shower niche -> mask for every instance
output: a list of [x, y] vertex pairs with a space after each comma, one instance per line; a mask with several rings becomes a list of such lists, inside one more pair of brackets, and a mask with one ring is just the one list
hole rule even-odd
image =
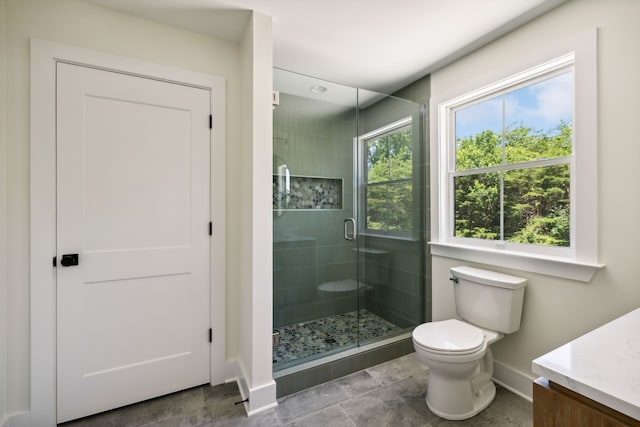
[[423, 124], [424, 106], [410, 101], [332, 83], [277, 69], [274, 73], [274, 89], [279, 92], [279, 104], [273, 109], [273, 148], [274, 158], [273, 181], [273, 323], [278, 339], [273, 348], [273, 371], [290, 370], [305, 363], [330, 356], [334, 359], [364, 346], [394, 337], [401, 337], [426, 319], [424, 215], [426, 163], [424, 157]]
[[297, 176], [289, 176], [288, 181], [282, 182], [283, 179], [281, 175], [274, 175], [273, 180], [273, 210], [295, 210], [306, 209], [310, 210], [321, 209], [342, 209], [342, 189], [343, 183], [341, 178], [328, 178]]

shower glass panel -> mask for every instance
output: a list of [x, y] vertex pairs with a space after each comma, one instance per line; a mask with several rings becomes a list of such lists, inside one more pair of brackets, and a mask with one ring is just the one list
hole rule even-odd
[[273, 368], [279, 370], [401, 334], [424, 321], [425, 286], [424, 269], [424, 208], [423, 107], [413, 102], [356, 89], [281, 70], [274, 70], [274, 90], [279, 91], [279, 101], [273, 111], [273, 276], [274, 329]]

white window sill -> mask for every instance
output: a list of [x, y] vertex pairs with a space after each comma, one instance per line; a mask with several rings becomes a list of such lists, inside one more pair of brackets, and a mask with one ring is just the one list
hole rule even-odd
[[580, 262], [564, 258], [527, 254], [512, 251], [474, 247], [448, 243], [429, 242], [432, 255], [458, 259], [473, 262], [526, 271], [584, 282], [589, 282], [599, 269], [604, 268], [604, 264], [596, 264]]

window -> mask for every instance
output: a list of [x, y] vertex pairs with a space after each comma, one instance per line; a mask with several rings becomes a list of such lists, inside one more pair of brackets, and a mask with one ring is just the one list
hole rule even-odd
[[595, 31], [574, 40], [570, 51], [506, 77], [497, 75], [493, 83], [453, 98], [432, 100], [433, 145], [432, 154], [437, 174], [432, 190], [437, 192], [433, 198], [431, 254], [588, 281], [600, 266], [597, 262], [597, 133]]
[[358, 139], [361, 155], [364, 165], [363, 185], [364, 189], [363, 207], [364, 211], [365, 233], [372, 234], [380, 234], [399, 237], [411, 237], [413, 228], [413, 213], [414, 209], [413, 190], [413, 150], [412, 121], [409, 117], [362, 136]]
[[504, 243], [510, 242], [544, 246], [570, 247], [570, 172], [573, 161], [573, 70], [568, 66], [546, 73], [543, 68], [540, 75], [507, 89], [502, 93], [471, 100], [451, 109], [455, 132], [451, 134], [448, 143], [451, 147], [453, 164], [448, 173], [453, 203], [452, 237], [492, 240]]

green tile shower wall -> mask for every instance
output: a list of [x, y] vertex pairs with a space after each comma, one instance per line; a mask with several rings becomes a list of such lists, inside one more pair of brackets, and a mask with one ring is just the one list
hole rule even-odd
[[366, 246], [389, 251], [388, 270], [388, 280], [384, 283], [379, 284], [365, 294], [365, 305], [368, 310], [389, 321], [403, 328], [409, 328], [423, 322], [425, 318], [431, 318], [426, 316], [422, 309], [425, 299], [425, 293], [426, 273], [422, 267], [425, 255], [423, 243], [416, 241], [387, 239], [378, 237], [368, 236], [364, 238]]
[[[274, 212], [274, 328], [353, 310], [358, 305], [355, 296], [326, 299], [319, 295], [317, 287], [320, 283], [348, 278], [356, 279], [356, 262], [353, 243], [344, 240], [343, 220], [353, 216], [353, 140], [355, 125], [355, 113], [352, 109], [341, 115], [326, 116], [314, 114], [305, 115], [304, 99], [281, 93], [280, 106], [274, 110], [274, 154], [286, 162], [292, 177], [331, 177], [342, 182], [342, 209], [291, 210]], [[408, 328], [431, 318], [430, 275], [424, 263], [427, 256], [424, 242], [408, 241], [370, 237], [365, 237], [363, 243], [368, 247], [389, 251], [388, 279], [365, 292], [364, 308], [402, 327]], [[361, 133], [389, 121], [388, 108], [379, 107], [360, 113]], [[313, 239], [303, 244], [286, 242], [287, 236], [305, 236]], [[428, 195], [428, 184], [425, 177], [425, 188], [418, 184], [414, 191]], [[410, 113], [400, 111], [404, 103], [392, 104], [400, 116]], [[422, 174], [428, 178], [428, 163], [421, 163]], [[424, 218], [424, 209], [416, 209], [415, 217]]]
[[[355, 112], [351, 111], [341, 115], [304, 114], [309, 109], [308, 100], [281, 92], [280, 106], [274, 110], [274, 154], [287, 164], [291, 178], [291, 202], [297, 199], [300, 203], [292, 203], [284, 210], [274, 212], [273, 220], [274, 246], [274, 327], [297, 323], [354, 310], [358, 306], [354, 296], [327, 299], [318, 293], [317, 286], [323, 282], [355, 277], [355, 258], [352, 249], [354, 244], [344, 239], [343, 220], [353, 215], [353, 166], [352, 162], [353, 148], [352, 144], [355, 128]], [[324, 205], [309, 206], [304, 200], [312, 200], [318, 186], [325, 190], [323, 197]], [[304, 242], [292, 242], [298, 237], [309, 238]], [[278, 202], [278, 195], [274, 193], [274, 203]]]

